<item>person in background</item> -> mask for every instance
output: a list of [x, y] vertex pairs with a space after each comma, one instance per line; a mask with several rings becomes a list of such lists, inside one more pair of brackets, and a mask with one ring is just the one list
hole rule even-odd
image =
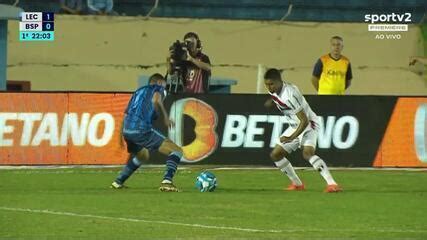
[[82, 13], [83, 7], [83, 0], [60, 0], [60, 4], [61, 10], [60, 8], [59, 13], [64, 14], [73, 14], [77, 15]]
[[330, 39], [331, 49], [330, 53], [323, 56], [319, 58], [314, 67], [312, 77], [312, 83], [319, 95], [344, 95], [346, 90], [350, 87], [352, 78], [352, 72], [351, 65], [349, 59], [341, 54], [344, 46], [343, 43], [343, 39], [339, 36], [334, 36]]
[[[188, 32], [184, 37], [184, 42], [186, 46], [187, 54], [187, 58], [184, 62], [183, 69], [180, 73], [182, 78], [184, 81], [184, 93], [209, 93], [209, 81], [211, 74], [211, 65], [209, 57], [202, 52], [202, 46], [199, 37], [196, 33], [192, 32]], [[173, 74], [172, 66], [174, 62], [173, 58], [172, 60], [173, 51], [172, 49], [167, 59], [168, 73], [172, 75]]]
[[113, 11], [113, 8], [114, 4], [113, 0], [87, 0], [87, 4], [89, 12], [89, 13], [93, 14], [102, 15], [117, 15], [117, 13]]

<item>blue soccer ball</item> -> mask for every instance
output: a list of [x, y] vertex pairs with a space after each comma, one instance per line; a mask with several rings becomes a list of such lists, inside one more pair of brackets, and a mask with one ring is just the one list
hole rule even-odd
[[214, 174], [208, 171], [204, 171], [197, 176], [196, 181], [196, 186], [200, 191], [201, 192], [212, 192], [216, 189], [217, 185], [217, 180]]

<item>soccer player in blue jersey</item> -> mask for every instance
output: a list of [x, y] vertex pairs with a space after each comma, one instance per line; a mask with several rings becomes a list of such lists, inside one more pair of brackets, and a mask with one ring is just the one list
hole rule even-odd
[[166, 94], [165, 90], [166, 82], [164, 78], [161, 74], [155, 73], [149, 79], [149, 85], [139, 88], [132, 96], [128, 104], [123, 121], [122, 133], [127, 145], [128, 152], [131, 154], [127, 163], [116, 179], [111, 185], [112, 188], [119, 189], [124, 187], [124, 183], [141, 165], [143, 160], [147, 160], [151, 151], [158, 151], [168, 156], [166, 162], [166, 170], [162, 181], [159, 190], [165, 192], [179, 192], [178, 188], [174, 185], [172, 181], [183, 153], [181, 148], [153, 128], [153, 121], [157, 119], [160, 111], [162, 113], [164, 123], [168, 128], [173, 127], [174, 123], [169, 118], [163, 103]]

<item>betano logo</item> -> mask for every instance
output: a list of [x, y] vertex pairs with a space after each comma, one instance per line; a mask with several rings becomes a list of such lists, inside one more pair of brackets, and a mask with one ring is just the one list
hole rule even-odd
[[[78, 113], [65, 113], [62, 119], [62, 124], [60, 124], [58, 114], [50, 112], [46, 113], [34, 112], [19, 113], [13, 112], [0, 112], [0, 147], [25, 146], [39, 146], [43, 141], [47, 141], [52, 146], [65, 146], [70, 145], [79, 146], [83, 146], [87, 143], [96, 147], [102, 147], [109, 143], [114, 133], [115, 121], [112, 115], [108, 113], [98, 113], [93, 115], [86, 113], [81, 114], [80, 119]], [[20, 130], [19, 142], [14, 142], [13, 136], [17, 135]]]
[[[265, 134], [265, 123], [272, 124], [272, 130], [270, 139], [268, 143], [270, 148], [274, 147], [277, 139], [284, 130], [283, 128], [286, 121], [285, 116], [271, 115], [251, 115], [247, 116], [241, 115], [230, 115], [226, 115], [226, 119], [221, 146], [221, 147], [228, 148], [235, 148], [239, 147], [248, 148], [264, 148], [266, 143], [262, 140], [256, 139]], [[329, 149], [333, 146], [338, 149], [350, 149], [356, 142], [359, 135], [359, 122], [354, 116], [343, 116], [338, 118], [334, 116], [328, 116], [325, 121], [324, 117], [320, 117], [318, 136], [318, 148]]]
[[[216, 130], [218, 118], [215, 110], [208, 104], [198, 99], [192, 98], [187, 98], [176, 101], [171, 105], [170, 116], [175, 122], [175, 128], [169, 129], [169, 138], [182, 147], [184, 152], [183, 162], [197, 162], [202, 160], [209, 156], [217, 149], [218, 141]], [[265, 142], [258, 138], [265, 134], [271, 136], [267, 147], [274, 147], [276, 140], [284, 130], [285, 123], [285, 117], [277, 115], [244, 115], [226, 114], [224, 126], [222, 130], [222, 137], [220, 146], [223, 148], [262, 148], [266, 147]], [[354, 146], [357, 141], [359, 134], [359, 121], [353, 116], [344, 116], [340, 117], [328, 116], [326, 118], [320, 117], [318, 137], [318, 148], [329, 149], [333, 147], [340, 149], [348, 149]], [[184, 115], [191, 117], [195, 122], [195, 138], [190, 144], [184, 145], [185, 133], [184, 129], [189, 127], [184, 125]], [[265, 123], [269, 123], [273, 125], [271, 134], [265, 132]]]
[[[200, 161], [208, 157], [216, 150], [218, 145], [224, 148], [255, 148], [274, 147], [275, 141], [285, 129], [285, 117], [277, 115], [244, 115], [226, 114], [220, 145], [217, 132], [218, 117], [216, 111], [208, 104], [198, 99], [192, 98], [186, 98], [173, 102], [170, 111], [170, 116], [175, 122], [175, 128], [169, 129], [169, 137], [183, 148], [184, 154], [183, 161], [192, 163]], [[51, 147], [58, 147], [73, 146], [82, 147], [88, 145], [95, 147], [103, 147], [111, 141], [115, 131], [115, 120], [112, 114], [104, 112], [92, 114], [88, 113], [77, 114], [73, 112], [62, 114], [51, 112], [44, 113], [38, 112], [0, 112], [0, 147], [33, 147], [47, 144]], [[325, 118], [320, 117], [318, 142], [319, 148], [325, 148], [350, 149], [358, 139], [359, 131], [359, 122], [354, 116], [345, 116], [339, 117], [329, 116]], [[191, 143], [184, 145], [185, 133], [184, 129], [188, 130], [188, 126], [184, 126], [184, 115], [194, 119], [195, 124], [194, 128], [195, 138]], [[266, 133], [271, 139], [266, 143], [258, 138]], [[265, 123], [272, 124], [272, 132], [266, 132]]]

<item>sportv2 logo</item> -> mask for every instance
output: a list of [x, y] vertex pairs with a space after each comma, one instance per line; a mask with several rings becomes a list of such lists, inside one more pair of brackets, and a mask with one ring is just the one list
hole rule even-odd
[[383, 23], [391, 23], [389, 22], [398, 23], [410, 23], [412, 22], [411, 17], [412, 19], [412, 14], [410, 13], [406, 13], [400, 14], [393, 13], [389, 14], [367, 14], [366, 13], [364, 22], [369, 22], [372, 24], [374, 24], [378, 22]]
[[[412, 13], [403, 13], [401, 14], [391, 13], [389, 14], [366, 14], [364, 17], [364, 21], [370, 23], [368, 26], [368, 31], [373, 32], [403, 32], [408, 31], [408, 23], [412, 23]], [[375, 34], [375, 39], [385, 39], [396, 40], [401, 39], [402, 35], [398, 33], [399, 34], [381, 34]]]

